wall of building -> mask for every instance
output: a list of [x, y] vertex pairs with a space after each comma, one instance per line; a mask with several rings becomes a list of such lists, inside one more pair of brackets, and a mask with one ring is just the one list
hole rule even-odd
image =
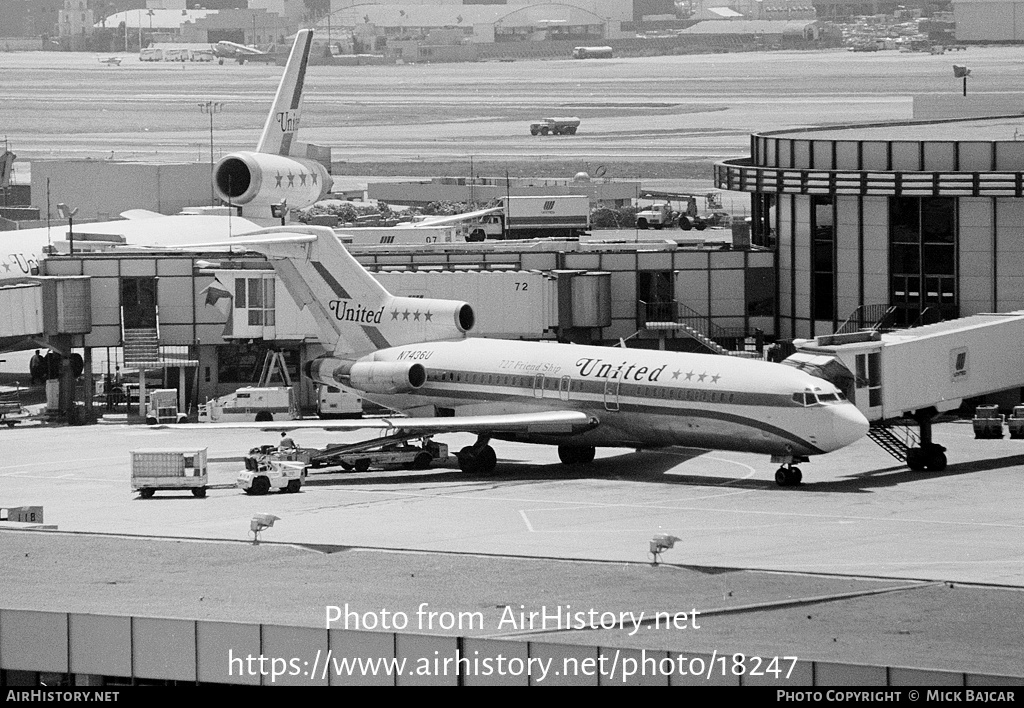
[[[401, 676], [389, 671], [344, 676], [325, 665], [322, 674], [315, 669], [324, 656], [339, 663], [345, 659], [401, 660], [409, 667], [433, 667], [437, 657], [471, 657], [476, 666], [499, 667], [498, 656], [504, 657], [501, 667], [525, 666], [529, 657], [556, 666], [543, 685], [706, 685], [710, 682], [692, 666], [713, 666], [712, 655], [649, 649], [624, 648], [550, 642], [349, 630], [198, 619], [33, 611], [0, 608], [0, 686], [86, 686], [96, 687], [167, 682], [288, 686], [365, 685], [531, 685], [530, 672], [490, 676], [453, 666], [453, 670], [419, 674], [410, 668]], [[778, 677], [739, 676], [731, 671], [709, 683], [738, 686], [768, 681], [772, 686], [1019, 686], [1020, 678], [909, 668], [798, 660]], [[645, 660], [669, 667], [685, 665], [698, 676], [670, 670], [656, 676], [645, 670], [624, 681], [620, 675], [611, 680], [599, 671], [563, 671], [563, 665], [610, 665], [612, 657], [641, 665]], [[272, 678], [269, 665], [261, 676], [256, 658], [291, 657], [295, 665], [314, 669], [294, 674], [291, 662]], [[245, 657], [255, 657], [249, 665]]]
[[62, 202], [80, 210], [76, 218], [80, 220], [105, 220], [129, 209], [144, 209], [169, 215], [179, 213], [184, 207], [208, 205], [210, 200], [209, 164], [198, 163], [166, 164], [92, 160], [68, 161], [35, 160], [32, 164], [32, 200], [45, 218], [48, 194], [52, 218], [57, 218], [56, 205]]
[[961, 41], [1015, 41], [1024, 40], [1024, 3], [1017, 0], [954, 0], [952, 8], [954, 13], [956, 38]]

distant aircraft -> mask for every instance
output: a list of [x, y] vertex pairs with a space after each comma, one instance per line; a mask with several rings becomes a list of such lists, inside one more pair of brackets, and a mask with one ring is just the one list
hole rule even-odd
[[122, 59], [119, 57], [110, 57], [103, 59], [98, 59], [101, 64], [116, 66], [120, 66]]
[[222, 40], [211, 46], [212, 50], [215, 56], [220, 59], [236, 59], [241, 65], [247, 59], [255, 57], [260, 57], [267, 56], [268, 52], [263, 51], [253, 46], [249, 46], [233, 42]]
[[[475, 322], [471, 305], [461, 301], [391, 296], [348, 252], [330, 228], [296, 225], [263, 230], [203, 249], [237, 245], [266, 255], [297, 304], [308, 307], [318, 326], [320, 343], [332, 354], [307, 363], [305, 374], [317, 383], [354, 389], [365, 398], [413, 417], [350, 421], [289, 421], [273, 429], [303, 428], [352, 429], [374, 427], [396, 433], [474, 432], [478, 441], [457, 453], [462, 470], [483, 475], [494, 471], [497, 456], [489, 443], [492, 438], [556, 445], [563, 464], [581, 464], [593, 461], [596, 446], [650, 448], [676, 446], [764, 453], [782, 465], [774, 476], [780, 487], [799, 484], [803, 476], [794, 463], [847, 446], [867, 433], [869, 423], [832, 383], [785, 365], [730, 356], [467, 337]], [[231, 427], [272, 427], [265, 423], [234, 423]]]
[[39, 274], [39, 261], [49, 252], [67, 252], [70, 247], [68, 233], [74, 236], [73, 246], [77, 250], [126, 246], [150, 246], [180, 242], [184, 233], [193, 243], [228, 238], [231, 234], [251, 231], [263, 224], [276, 223], [275, 207], [302, 208], [316, 202], [328, 193], [333, 183], [325, 167], [316, 161], [294, 156], [300, 149], [293, 139], [299, 127], [304, 81], [313, 34], [312, 30], [303, 30], [298, 33], [256, 150], [232, 153], [223, 157], [214, 167], [214, 192], [223, 203], [241, 207], [244, 218], [221, 215], [164, 215], [140, 209], [123, 212], [124, 220], [80, 224], [57, 222], [51, 227], [4, 232], [0, 239], [0, 283]]

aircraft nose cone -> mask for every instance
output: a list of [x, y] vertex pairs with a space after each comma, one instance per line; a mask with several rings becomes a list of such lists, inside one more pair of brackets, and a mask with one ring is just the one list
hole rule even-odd
[[853, 404], [846, 404], [833, 407], [833, 429], [835, 441], [835, 450], [851, 444], [865, 435], [869, 428], [869, 422], [861, 412]]

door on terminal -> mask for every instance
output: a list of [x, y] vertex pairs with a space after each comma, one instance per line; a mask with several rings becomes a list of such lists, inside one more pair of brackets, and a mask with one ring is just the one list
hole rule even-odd
[[677, 321], [677, 316], [674, 291], [674, 271], [668, 271], [638, 271], [636, 276], [637, 290], [637, 299], [640, 306], [638, 327], [643, 327], [648, 321], [671, 322]]
[[123, 277], [121, 281], [121, 304], [123, 325], [126, 329], [157, 328], [157, 277]]

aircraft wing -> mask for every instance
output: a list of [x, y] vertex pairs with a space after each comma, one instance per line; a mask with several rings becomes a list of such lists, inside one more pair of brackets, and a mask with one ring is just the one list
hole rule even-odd
[[425, 220], [408, 225], [409, 228], [419, 228], [434, 227], [452, 224], [459, 223], [502, 211], [502, 207], [495, 207], [486, 209], [447, 216], [437, 217], [429, 217]]
[[370, 429], [392, 433], [407, 432], [427, 435], [462, 432], [475, 433], [569, 433], [582, 432], [596, 427], [599, 421], [583, 412], [563, 410], [553, 410], [528, 413], [451, 417], [391, 417], [339, 420], [297, 420], [274, 422], [206, 423], [148, 426], [152, 428], [183, 429], [254, 429], [268, 431], [288, 431], [300, 429], [348, 430]]

